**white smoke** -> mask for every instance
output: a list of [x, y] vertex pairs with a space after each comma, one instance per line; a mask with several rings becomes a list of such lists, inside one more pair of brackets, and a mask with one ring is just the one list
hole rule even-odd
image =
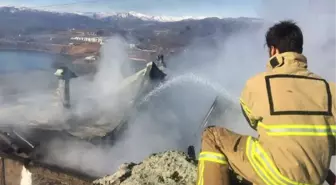
[[[239, 133], [255, 135], [246, 122], [237, 108], [239, 95], [247, 79], [266, 69], [266, 63], [268, 59], [268, 53], [265, 44], [265, 34], [269, 26], [280, 20], [293, 19], [303, 30], [305, 42], [304, 53], [308, 58], [308, 64], [311, 70], [330, 80], [335, 79], [335, 57], [334, 53], [335, 47], [335, 11], [324, 11], [324, 7], [330, 9], [329, 1], [315, 1], [313, 5], [303, 0], [299, 2], [283, 4], [273, 1], [265, 1], [259, 8], [260, 17], [266, 20], [260, 27], [248, 27], [243, 30], [236, 30], [228, 36], [218, 35], [224, 38], [217, 40], [216, 46], [211, 46], [200, 41], [196, 41], [188, 47], [185, 53], [174, 57], [167, 62], [173, 79], [165, 83], [148, 95], [145, 99], [144, 107], [132, 118], [131, 125], [123, 137], [113, 147], [99, 146], [98, 147], [85, 144], [56, 142], [52, 147], [53, 155], [62, 157], [56, 159], [60, 164], [69, 165], [88, 172], [101, 175], [111, 173], [123, 162], [139, 161], [151, 153], [172, 149], [177, 149], [185, 151], [189, 144], [198, 146], [200, 139], [200, 125], [217, 94], [225, 95], [230, 106], [224, 120], [219, 124]], [[104, 97], [104, 92], [114, 91], [115, 80], [110, 78], [113, 74], [108, 72], [114, 68], [115, 63], [106, 63], [101, 66], [108, 66], [95, 78], [98, 85], [102, 85], [101, 92], [95, 91]], [[124, 60], [124, 56], [116, 55], [109, 60]], [[112, 99], [110, 103], [111, 110], [115, 108]], [[119, 43], [112, 47], [118, 51]], [[107, 99], [103, 98], [100, 103], [105, 104]], [[104, 53], [114, 51], [104, 49]], [[112, 79], [110, 83], [105, 79]], [[315, 11], [310, 10], [313, 6]]]
[[99, 111], [104, 111], [108, 110], [110, 114], [115, 111], [118, 111], [122, 106], [120, 100], [125, 94], [122, 96], [118, 94], [121, 82], [126, 78], [125, 74], [130, 73], [131, 69], [130, 63], [127, 54], [126, 42], [120, 37], [116, 36], [109, 39], [104, 45], [101, 50], [102, 55], [98, 67], [97, 72], [93, 78], [93, 79], [89, 81], [84, 78], [80, 78], [72, 80], [71, 89], [71, 97], [73, 97], [73, 102], [74, 106], [73, 110], [77, 116], [83, 117], [89, 114], [96, 113]]
[[[112, 130], [120, 121], [129, 103], [133, 96], [134, 92], [137, 92], [137, 86], [120, 91], [121, 84], [133, 70], [127, 55], [127, 46], [125, 40], [118, 36], [114, 36], [107, 41], [102, 48], [102, 55], [98, 67], [97, 72], [91, 80], [82, 77], [71, 80], [72, 115], [83, 121], [76, 121], [73, 132], [79, 132], [82, 137], [89, 138], [96, 136], [101, 136]], [[113, 166], [119, 158], [127, 154], [123, 154], [124, 150], [119, 150], [117, 146], [112, 147], [103, 145], [96, 146], [90, 143], [83, 141], [65, 141], [61, 139], [54, 139], [48, 146], [48, 153], [46, 156], [45, 161], [63, 166], [68, 167], [82, 171], [92, 175], [104, 175], [112, 172]]]
[[20, 72], [5, 74], [1, 74], [0, 81], [1, 86], [0, 89], [0, 118], [1, 122], [0, 125], [12, 125], [20, 127], [24, 127], [35, 122], [46, 123], [54, 121], [61, 121], [62, 110], [60, 106], [57, 105], [57, 99], [52, 90], [56, 88], [57, 82], [56, 78], [53, 75], [53, 71], [48, 70], [46, 71], [33, 70], [31, 71]]

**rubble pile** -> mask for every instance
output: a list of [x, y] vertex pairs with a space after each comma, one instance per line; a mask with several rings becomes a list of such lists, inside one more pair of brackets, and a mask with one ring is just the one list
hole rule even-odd
[[129, 163], [121, 165], [118, 171], [113, 175], [104, 177], [93, 182], [94, 185], [141, 185], [145, 184], [148, 185], [192, 185], [196, 184], [197, 163], [186, 155], [185, 153], [176, 151], [168, 151], [166, 152], [154, 154], [138, 164], [133, 163]]

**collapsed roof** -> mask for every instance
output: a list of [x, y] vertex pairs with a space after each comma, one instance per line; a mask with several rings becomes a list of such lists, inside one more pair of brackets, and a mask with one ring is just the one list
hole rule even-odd
[[[144, 94], [148, 92], [152, 89], [159, 83], [166, 78], [167, 75], [163, 72], [164, 68], [163, 66], [154, 62], [149, 62], [146, 67], [135, 74], [123, 80], [119, 87], [118, 92], [122, 94], [130, 91], [132, 96], [127, 96], [126, 103], [122, 110], [122, 114], [113, 119], [107, 119], [101, 120], [102, 115], [96, 115], [96, 117], [84, 118], [77, 117], [71, 114], [71, 108], [65, 106], [64, 110], [69, 117], [65, 118], [63, 123], [54, 124], [52, 123], [48, 123], [48, 119], [41, 119], [31, 120], [23, 127], [20, 125], [2, 123], [0, 127], [0, 154], [4, 156], [10, 156], [17, 157], [24, 160], [46, 162], [48, 161], [44, 161], [44, 156], [47, 151], [47, 147], [50, 142], [55, 139], [67, 141], [70, 140], [78, 140], [88, 142], [94, 144], [112, 144], [124, 130], [127, 126], [128, 119], [133, 110], [137, 108], [137, 104]], [[57, 70], [55, 74], [61, 82], [78, 76], [66, 67], [62, 67]], [[59, 106], [62, 105], [56, 102], [55, 105]], [[61, 169], [67, 170], [63, 167], [56, 167]], [[72, 169], [74, 174], [76, 173], [76, 169]], [[14, 108], [14, 110], [20, 108], [20, 106]], [[70, 74], [65, 78], [65, 74]], [[103, 113], [108, 115], [108, 112]], [[86, 174], [89, 179], [90, 176]], [[77, 172], [81, 174], [83, 172]], [[131, 91], [127, 90], [132, 89]]]

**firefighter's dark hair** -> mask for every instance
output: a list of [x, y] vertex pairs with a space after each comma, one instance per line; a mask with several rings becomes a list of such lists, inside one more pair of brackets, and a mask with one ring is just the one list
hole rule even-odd
[[290, 20], [284, 20], [286, 21], [281, 21], [270, 27], [266, 34], [266, 45], [267, 45], [269, 49], [272, 46], [278, 49], [280, 53], [287, 52], [293, 52], [302, 53], [303, 49], [303, 35], [301, 30], [298, 25], [294, 22]]

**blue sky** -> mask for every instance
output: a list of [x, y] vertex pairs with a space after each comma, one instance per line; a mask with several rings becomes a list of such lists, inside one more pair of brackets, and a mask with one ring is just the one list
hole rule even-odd
[[[0, 5], [22, 6], [55, 10], [69, 11], [98, 12], [115, 12], [134, 11], [146, 14], [157, 15], [180, 16], [209, 16], [232, 17], [238, 17], [242, 16], [249, 17], [257, 17], [255, 10], [261, 0], [92, 0], [93, 2], [87, 2], [91, 0], [1, 0]], [[58, 5], [60, 6], [48, 6], [50, 5]], [[68, 4], [70, 5], [61, 5], [61, 4]], [[72, 3], [78, 3], [76, 4], [70, 4]]]

